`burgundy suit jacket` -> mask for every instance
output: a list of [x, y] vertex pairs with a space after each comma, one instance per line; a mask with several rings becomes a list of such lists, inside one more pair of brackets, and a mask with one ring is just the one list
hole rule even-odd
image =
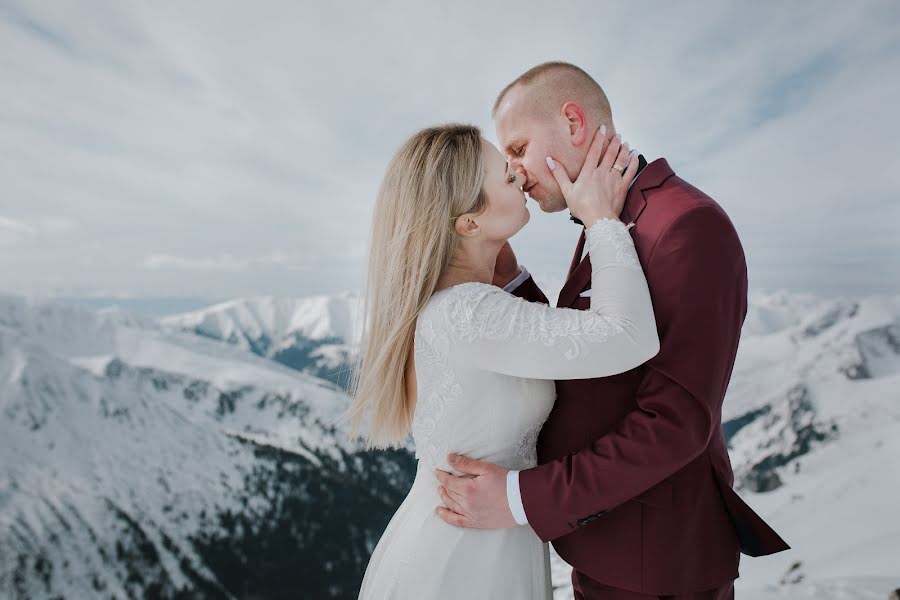
[[[538, 466], [519, 473], [522, 503], [530, 525], [542, 540], [551, 541], [561, 557], [587, 576], [609, 586], [650, 594], [676, 594], [713, 588], [737, 578], [740, 552], [757, 557], [790, 548], [733, 490], [733, 474], [721, 425], [722, 403], [731, 374], [747, 307], [747, 269], [742, 245], [728, 216], [715, 201], [674, 174], [664, 158], [646, 166], [628, 192], [620, 220], [636, 224], [630, 230], [649, 284], [661, 346], [660, 353], [643, 365], [613, 377], [557, 381], [557, 401], [538, 438]], [[578, 296], [592, 285], [589, 257], [579, 262], [584, 244], [583, 232], [568, 278], [559, 296], [558, 307], [589, 309], [590, 298]], [[531, 278], [513, 293], [530, 300], [548, 302]]]

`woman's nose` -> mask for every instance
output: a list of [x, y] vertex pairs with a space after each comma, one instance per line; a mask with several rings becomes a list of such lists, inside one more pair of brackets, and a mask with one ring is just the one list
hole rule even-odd
[[514, 168], [517, 173], [517, 183], [518, 181], [523, 188], [526, 184], [528, 179], [527, 172], [521, 166]]

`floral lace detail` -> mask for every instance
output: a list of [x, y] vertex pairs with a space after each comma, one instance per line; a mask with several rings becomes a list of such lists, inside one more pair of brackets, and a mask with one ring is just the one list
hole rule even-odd
[[586, 246], [592, 254], [605, 244], [612, 245], [615, 252], [615, 259], [617, 263], [634, 269], [642, 269], [635, 248], [634, 243], [627, 226], [617, 219], [600, 218], [590, 228], [586, 229]]
[[449, 340], [447, 334], [439, 335], [427, 310], [420, 315], [414, 336], [415, 358], [416, 363], [427, 376], [417, 379], [419, 388], [412, 427], [416, 459], [426, 459], [433, 467], [445, 463], [448, 448], [447, 429], [438, 426], [447, 408], [463, 394], [463, 388], [456, 381], [455, 374], [449, 363]]
[[516, 455], [524, 460], [527, 469], [537, 464], [537, 458], [536, 445], [539, 434], [545, 422], [546, 421], [542, 421], [525, 431], [522, 435], [516, 448]]
[[[481, 339], [492, 340], [518, 341], [524, 344], [537, 343], [560, 350], [567, 360], [573, 360], [623, 331], [622, 326], [615, 321], [572, 309], [560, 309], [531, 303], [523, 299], [514, 297], [491, 285], [472, 282], [455, 286], [454, 290], [442, 299], [440, 311], [446, 317], [449, 329], [459, 340], [470, 342]], [[527, 309], [531, 314], [524, 314]]]

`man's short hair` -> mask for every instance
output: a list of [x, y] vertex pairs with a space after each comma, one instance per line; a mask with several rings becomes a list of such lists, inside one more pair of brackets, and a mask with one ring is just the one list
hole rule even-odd
[[602, 124], [611, 122], [611, 109], [606, 94], [598, 83], [582, 69], [570, 63], [558, 61], [552, 61], [540, 64], [527, 70], [505, 87], [496, 98], [491, 115], [495, 117], [502, 101], [509, 91], [517, 86], [534, 87], [537, 94], [534, 102], [535, 106], [546, 105], [556, 105], [560, 107], [571, 99], [581, 104], [586, 111], [595, 114]]

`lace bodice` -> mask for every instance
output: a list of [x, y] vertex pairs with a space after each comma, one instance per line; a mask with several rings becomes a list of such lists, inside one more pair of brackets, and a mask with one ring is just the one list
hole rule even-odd
[[627, 371], [651, 358], [658, 351], [659, 343], [647, 284], [627, 228], [619, 220], [601, 219], [585, 232], [592, 270], [591, 308], [587, 311], [553, 307], [520, 299], [492, 285], [472, 281], [436, 292], [418, 319], [415, 337], [415, 359], [418, 387], [413, 433], [418, 458], [446, 469], [446, 453], [458, 452], [517, 469], [535, 466], [534, 446], [540, 429], [555, 399], [553, 380], [600, 377]]

